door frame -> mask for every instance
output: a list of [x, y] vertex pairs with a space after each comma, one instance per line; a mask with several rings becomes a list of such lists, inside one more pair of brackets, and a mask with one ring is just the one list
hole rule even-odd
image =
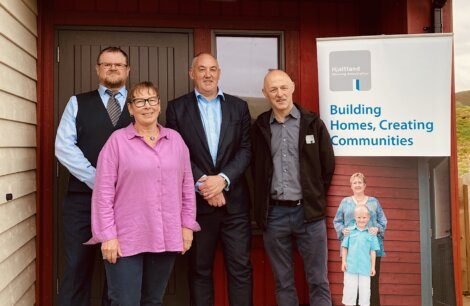
[[420, 238], [421, 288], [421, 305], [432, 305], [432, 274], [431, 241], [431, 234], [432, 230], [431, 223], [431, 213], [430, 184], [429, 180], [430, 176], [428, 158], [418, 158], [418, 165], [419, 195], [420, 232]]
[[[448, 164], [449, 175], [452, 175], [451, 169], [452, 157], [419, 157], [418, 162], [419, 193], [420, 231], [420, 248], [421, 258], [420, 262], [421, 268], [421, 305], [432, 305], [434, 300], [433, 279], [433, 261], [437, 260], [433, 255], [432, 249], [433, 243], [437, 240], [434, 236], [435, 230], [434, 216], [435, 212], [434, 185], [433, 169], [445, 159]], [[454, 226], [452, 221], [453, 213], [452, 191], [453, 191], [451, 182], [449, 180], [449, 201], [450, 215], [449, 217], [451, 222], [450, 233], [447, 239], [452, 240], [457, 233], [453, 232]], [[456, 251], [451, 240], [452, 250], [452, 255], [450, 259], [454, 268], [452, 272], [454, 280], [456, 276], [455, 265], [455, 253]], [[458, 290], [456, 281], [452, 283], [454, 291]], [[452, 297], [457, 298], [453, 294]]]

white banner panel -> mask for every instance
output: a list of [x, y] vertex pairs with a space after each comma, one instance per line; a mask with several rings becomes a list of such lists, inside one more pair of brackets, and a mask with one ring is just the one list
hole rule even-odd
[[451, 78], [452, 56], [452, 34], [430, 34], [428, 35], [382, 36], [317, 39], [320, 109], [320, 114], [330, 132], [336, 156], [450, 156], [451, 128]]

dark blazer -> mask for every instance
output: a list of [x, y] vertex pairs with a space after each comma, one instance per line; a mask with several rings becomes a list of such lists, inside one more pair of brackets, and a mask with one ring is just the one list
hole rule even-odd
[[[324, 219], [326, 215], [326, 196], [335, 168], [335, 161], [333, 149], [329, 134], [325, 125], [318, 115], [296, 105], [301, 114], [299, 137], [299, 152], [300, 176], [303, 198], [305, 221], [309, 222]], [[272, 112], [272, 109], [260, 115], [255, 122], [252, 129], [253, 152], [251, 170], [252, 170], [254, 185], [254, 213], [256, 222], [261, 229], [265, 229], [267, 224], [267, 220], [270, 197], [270, 193], [273, 171], [273, 163], [271, 151], [271, 133], [269, 120]], [[306, 135], [313, 135], [315, 142], [306, 144]]]
[[[224, 93], [225, 98], [221, 101], [222, 119], [216, 165], [214, 166], [211, 157], [194, 90], [187, 94], [169, 102], [166, 113], [166, 127], [174, 129], [180, 133], [189, 149], [193, 174], [195, 182], [204, 175], [216, 175], [222, 172], [230, 179], [229, 191], [224, 191], [228, 213], [238, 213], [248, 211], [250, 206], [250, 200], [248, 188], [244, 173], [250, 163], [251, 155], [250, 128], [250, 116], [247, 103], [239, 98]], [[197, 214], [212, 213], [215, 208], [211, 206], [197, 193]]]

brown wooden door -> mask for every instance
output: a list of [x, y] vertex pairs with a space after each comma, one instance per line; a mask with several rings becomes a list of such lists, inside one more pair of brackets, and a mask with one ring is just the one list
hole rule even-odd
[[[128, 53], [131, 70], [127, 85], [127, 89], [137, 82], [149, 80], [158, 86], [162, 104], [162, 110], [158, 121], [164, 124], [167, 101], [186, 93], [192, 88], [187, 73], [193, 53], [193, 42], [192, 33], [185, 31], [171, 31], [138, 29], [107, 29], [98, 30], [85, 28], [83, 29], [61, 29], [56, 32], [58, 49], [55, 73], [55, 130], [70, 96], [98, 88], [98, 81], [95, 70], [96, 59], [99, 51], [108, 46], [119, 46]], [[69, 172], [61, 165], [57, 163], [56, 170], [54, 206], [56, 224], [54, 226], [55, 256], [54, 275], [56, 275], [58, 284], [63, 271], [64, 256], [62, 250], [63, 236], [60, 206], [67, 190]], [[185, 306], [189, 304], [186, 271], [187, 267], [186, 258], [179, 256], [165, 296], [165, 306]], [[100, 305], [102, 286], [105, 275], [101, 257], [97, 256], [95, 264], [96, 268], [93, 282], [92, 305]]]

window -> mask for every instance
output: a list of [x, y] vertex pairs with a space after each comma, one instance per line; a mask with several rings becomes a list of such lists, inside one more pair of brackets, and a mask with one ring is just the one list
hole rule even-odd
[[221, 70], [220, 86], [224, 92], [241, 97], [247, 101], [249, 105], [252, 117], [255, 118], [262, 112], [270, 108], [262, 93], [263, 81], [265, 74], [271, 69], [283, 69], [281, 49], [281, 33], [261, 35], [242, 35], [222, 33], [215, 35], [216, 54]]

